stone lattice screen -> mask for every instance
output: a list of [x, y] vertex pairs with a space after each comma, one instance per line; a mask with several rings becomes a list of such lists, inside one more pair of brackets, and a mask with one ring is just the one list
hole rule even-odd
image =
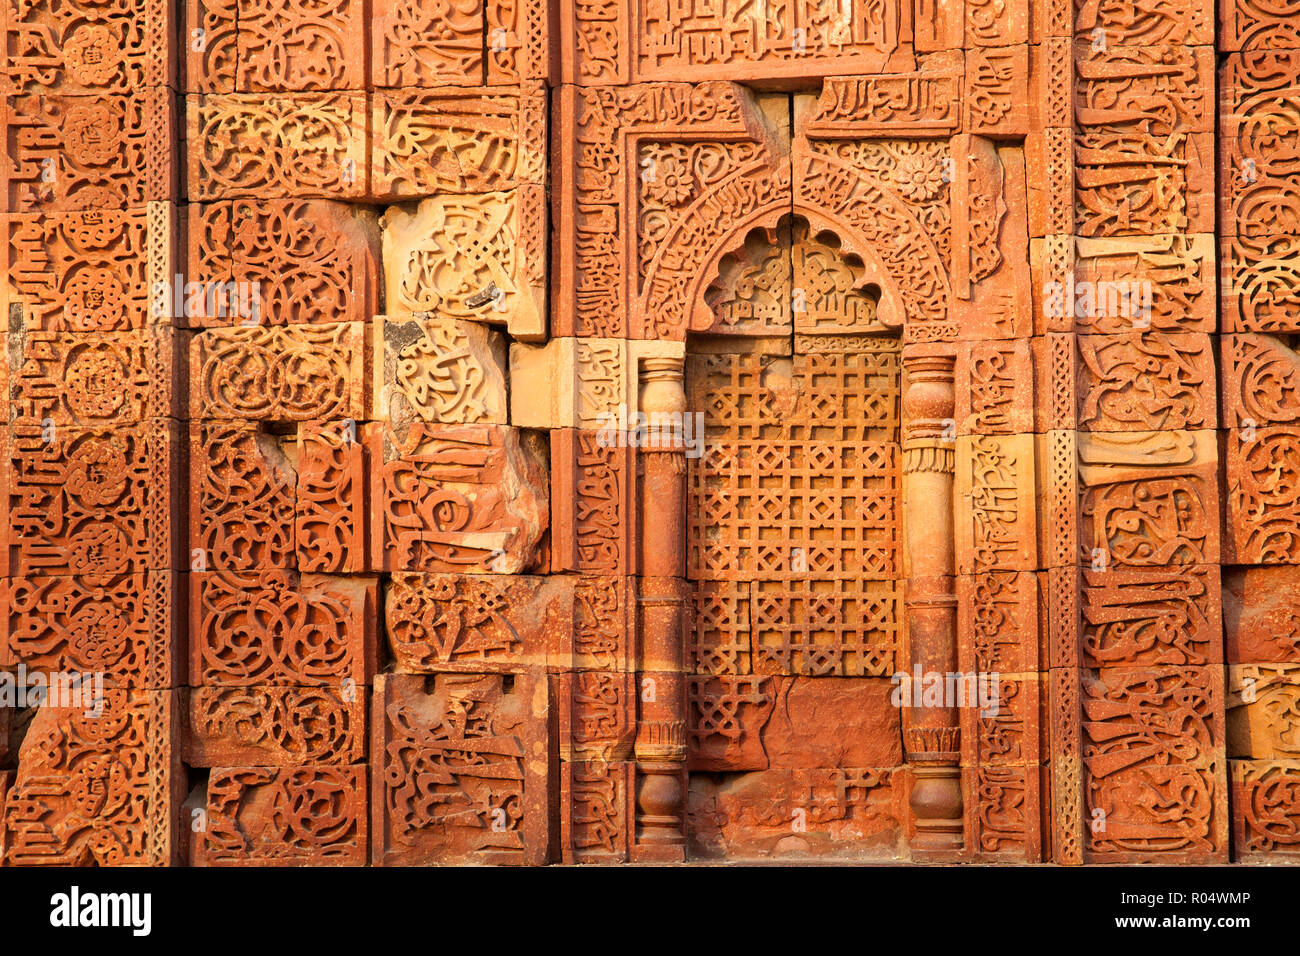
[[[515, 863], [786, 859], [1041, 862], [1286, 862], [1300, 858], [1300, 113], [1300, 1], [1213, 0], [463, 0], [154, 0], [2, 0], [4, 394], [0, 639], [0, 859], [4, 866]], [[992, 695], [975, 705], [917, 691], [895, 701], [896, 674], [958, 676]], [[72, 677], [97, 690], [94, 700], [31, 696]]]

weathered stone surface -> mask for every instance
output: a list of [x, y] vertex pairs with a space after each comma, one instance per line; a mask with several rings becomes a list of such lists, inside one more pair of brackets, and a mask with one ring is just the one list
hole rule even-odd
[[177, 575], [170, 571], [153, 571], [134, 574], [17, 577], [0, 583], [4, 616], [0, 629], [0, 660], [23, 663], [29, 670], [65, 674], [90, 686], [97, 675], [108, 686], [165, 690], [176, 686], [181, 670], [181, 657], [177, 643], [184, 631], [183, 596], [177, 592]]
[[1297, 850], [1300, 509], [1300, 35], [1294, 1], [845, 0], [828, 4], [375, 0], [192, 0], [10, 3], [0, 21], [0, 311], [6, 319], [0, 438], [0, 670], [100, 675], [114, 703], [102, 734], [66, 709], [0, 713], [0, 851], [10, 863], [183, 862], [193, 865], [891, 860], [936, 863], [1200, 863], [1287, 861]]
[[449, 321], [472, 320], [504, 325], [516, 339], [531, 341], [544, 338], [547, 333], [545, 251], [533, 233], [544, 204], [543, 186], [521, 184], [516, 190], [430, 196], [414, 206], [392, 206], [383, 218], [383, 253], [386, 264], [386, 308], [394, 320], [411, 313], [430, 318], [439, 326]]
[[638, 568], [636, 478], [636, 451], [625, 432], [567, 429], [550, 430], [552, 570], [610, 574], [635, 572]]
[[[902, 760], [901, 711], [893, 699], [893, 685], [881, 679], [838, 679], [721, 676], [692, 678], [692, 751], [687, 765], [696, 770], [731, 771], [898, 765]], [[839, 728], [836, 742], [829, 747], [820, 729], [829, 725]]]
[[214, 769], [209, 779], [206, 812], [206, 833], [201, 860], [207, 866], [363, 865], [366, 858], [368, 814], [365, 766], [320, 767], [305, 765], [290, 767], [254, 767]]
[[812, 857], [850, 857], [858, 859], [890, 860], [899, 857], [904, 830], [905, 784], [900, 773], [862, 769], [771, 770], [734, 776], [715, 784], [709, 777], [693, 777], [688, 802], [688, 829], [692, 840], [691, 851], [702, 859], [723, 858], [742, 860], [793, 860]]
[[377, 216], [362, 207], [322, 200], [239, 199], [231, 201], [191, 204], [187, 207], [188, 235], [187, 283], [180, 292], [172, 288], [173, 277], [168, 276], [163, 298], [180, 299], [180, 309], [168, 301], [169, 311], [190, 327], [221, 327], [243, 325], [317, 325], [370, 320], [377, 310], [379, 291], [379, 244]]
[[548, 809], [551, 766], [546, 744], [549, 698], [546, 677], [444, 674], [429, 678], [416, 675], [379, 675], [374, 691], [372, 725], [373, 794], [373, 862], [379, 865], [421, 865], [462, 863], [544, 863], [548, 855]]
[[82, 0], [72, 3], [10, 7], [3, 25], [4, 40], [0, 66], [0, 86], [6, 94], [41, 93], [95, 94], [136, 92], [148, 87], [175, 87], [181, 33], [178, 9], [171, 4], [149, 4], [137, 7], [127, 2], [98, 3], [93, 0]]
[[74, 428], [113, 427], [178, 416], [184, 378], [178, 358], [179, 337], [166, 327], [126, 332], [60, 332], [14, 331], [9, 338], [11, 422], [18, 426], [66, 426]]
[[635, 428], [639, 404], [639, 373], [646, 360], [684, 358], [685, 351], [680, 343], [641, 342], [606, 338], [554, 338], [544, 346], [512, 345], [510, 352], [510, 373], [512, 392], [512, 423], [522, 427], [556, 429], [572, 428], [595, 429], [611, 432]]
[[385, 622], [389, 645], [400, 671], [411, 673], [462, 672], [466, 673], [544, 671], [557, 633], [568, 633], [573, 621], [573, 591], [571, 578], [486, 574], [425, 574], [396, 572], [385, 592]]
[[412, 316], [377, 316], [373, 326], [376, 418], [397, 425], [422, 422], [461, 424], [508, 424], [505, 368], [507, 351], [502, 335], [478, 323], [425, 313]]
[[0, 304], [13, 329], [14, 309], [21, 309], [19, 329], [37, 332], [116, 332], [137, 329], [158, 318], [153, 309], [154, 297], [148, 247], [149, 222], [144, 209], [126, 210], [108, 209], [54, 214], [8, 214], [0, 216], [4, 237], [0, 250], [6, 282], [0, 293]]
[[280, 199], [310, 198], [357, 199], [365, 195], [368, 169], [366, 152], [366, 99], [364, 94], [345, 92], [322, 93], [232, 94], [189, 95], [186, 99], [188, 157], [187, 188], [191, 202], [241, 198]]
[[1297, 720], [1297, 711], [1300, 707], [1300, 667], [1286, 664], [1231, 664], [1227, 671], [1227, 755], [1232, 758], [1291, 759], [1300, 758], [1300, 724]]
[[546, 449], [529, 434], [516, 429], [485, 425], [436, 425], [417, 422], [406, 428], [376, 430], [369, 437], [372, 482], [374, 566], [381, 569], [512, 574], [532, 569], [537, 563], [537, 546], [548, 524], [548, 497], [546, 483]]
[[170, 865], [178, 862], [176, 837], [184, 791], [177, 745], [179, 720], [175, 691], [105, 690], [100, 714], [84, 704], [68, 707], [41, 706], [27, 731], [18, 756], [18, 767], [4, 802], [7, 865], [63, 865], [67, 866]]
[[167, 147], [177, 133], [174, 97], [165, 87], [131, 91], [129, 95], [7, 95], [0, 120], [7, 157], [0, 178], [6, 203], [5, 213], [47, 213], [140, 208], [150, 201], [176, 201], [180, 157]]
[[1223, 602], [1226, 660], [1232, 663], [1300, 663], [1300, 569], [1292, 565], [1285, 566], [1226, 569], [1223, 576]]
[[1223, 709], [1223, 681], [1221, 668], [1107, 668], [1084, 676], [1081, 686], [1084, 800], [1090, 822], [1084, 856], [1091, 861], [1138, 862], [1144, 860], [1225, 860], [1228, 852], [1227, 783]]
[[[437, 91], [376, 89], [370, 96], [370, 191], [375, 199], [389, 202], [446, 194], [479, 194], [510, 190], [529, 184], [541, 185], [546, 182], [546, 94], [540, 85], [527, 84], [522, 87], [452, 88]], [[534, 194], [539, 207], [545, 198]], [[539, 246], [526, 251], [543, 252]]]
[[10, 575], [85, 576], [91, 585], [125, 574], [174, 569], [181, 566], [179, 550], [184, 537], [180, 496], [180, 448], [175, 423], [164, 418], [139, 423], [88, 429], [53, 425], [14, 426], [7, 446], [8, 495], [0, 500], [4, 516], [8, 546], [0, 562]]
[[197, 422], [190, 425], [190, 567], [192, 571], [215, 570], [253, 571], [279, 568], [322, 573], [362, 571], [366, 561], [364, 447], [357, 437], [355, 423], [333, 426], [300, 425], [296, 434], [275, 435], [252, 424], [225, 422]]
[[360, 688], [353, 684], [334, 687], [227, 686], [192, 687], [185, 695], [186, 705], [182, 718], [182, 758], [187, 765], [197, 767], [262, 766], [295, 766], [305, 764], [347, 764], [364, 760], [366, 735], [365, 704]]

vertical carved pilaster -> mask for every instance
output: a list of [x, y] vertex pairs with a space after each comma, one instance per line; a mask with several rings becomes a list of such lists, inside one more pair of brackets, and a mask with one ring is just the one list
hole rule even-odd
[[686, 736], [686, 690], [683, 670], [689, 593], [685, 575], [686, 472], [685, 447], [680, 422], [686, 413], [682, 358], [646, 358], [642, 363], [640, 378], [640, 409], [651, 421], [647, 439], [640, 452], [641, 578], [638, 598], [641, 640], [638, 725], [635, 746], [637, 778], [636, 825], [633, 859], [677, 862], [685, 858]]
[[[929, 351], [909, 351], [904, 354], [905, 381], [903, 397], [903, 492], [906, 511], [906, 618], [910, 673], [946, 675], [957, 671], [957, 615], [955, 587], [954, 484], [955, 447], [954, 418], [954, 355]], [[917, 859], [933, 859], [960, 855], [964, 846], [959, 714], [954, 706], [929, 706], [904, 710], [905, 745], [915, 780], [910, 800], [917, 832], [911, 847]]]

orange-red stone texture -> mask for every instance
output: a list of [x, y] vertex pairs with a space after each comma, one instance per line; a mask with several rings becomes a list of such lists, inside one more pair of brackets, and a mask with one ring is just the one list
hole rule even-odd
[[1300, 860], [1300, 164], [1300, 6], [1249, 1], [851, 0], [841, 5], [544, 0], [430, 0], [37, 2], [2, 7], [0, 222], [7, 414], [1, 435], [0, 670], [102, 677], [100, 705], [0, 708], [0, 865], [438, 865], [777, 860], [1254, 863]]

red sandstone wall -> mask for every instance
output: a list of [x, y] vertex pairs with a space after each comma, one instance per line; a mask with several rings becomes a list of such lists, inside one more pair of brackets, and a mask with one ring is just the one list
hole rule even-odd
[[[4, 5], [3, 261], [8, 419], [0, 439], [6, 538], [0, 553], [0, 673], [31, 684], [63, 673], [102, 681], [101, 701], [0, 702], [0, 858], [4, 864], [306, 865], [809, 859], [1092, 863], [1286, 861], [1300, 851], [1300, 517], [1297, 487], [1300, 7], [1206, 0], [876, 0], [689, 3], [339, 0], [327, 6], [189, 0], [185, 3]], [[895, 700], [896, 674], [962, 675], [994, 695], [970, 707], [920, 686]], [[636, 435], [637, 413], [698, 427], [649, 445]]]

